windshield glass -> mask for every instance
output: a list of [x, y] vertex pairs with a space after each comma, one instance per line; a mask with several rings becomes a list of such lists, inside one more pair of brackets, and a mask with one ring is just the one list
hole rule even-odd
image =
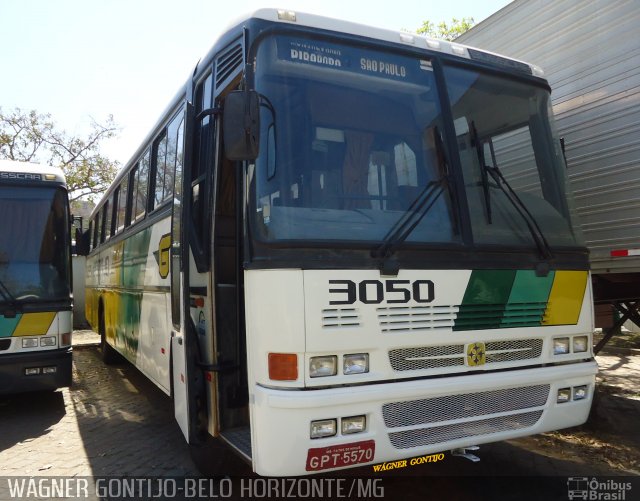
[[442, 145], [443, 126], [432, 65], [428, 59], [413, 58], [322, 41], [280, 36], [263, 41], [258, 51], [256, 67], [256, 89], [261, 95], [261, 134], [260, 155], [250, 173], [253, 192], [251, 209], [259, 238], [270, 241], [297, 240], [359, 242], [375, 245], [380, 243], [418, 197], [433, 186], [437, 190], [419, 222], [406, 238], [406, 243], [457, 243], [460, 239], [446, 177], [447, 168]]
[[571, 246], [582, 245], [582, 236], [571, 224], [571, 201], [568, 197], [565, 167], [559, 142], [553, 126], [549, 92], [545, 89], [503, 78], [456, 67], [445, 67], [445, 77], [453, 115], [474, 242], [478, 244], [492, 244], [516, 246], [534, 246], [533, 237], [518, 209], [496, 182], [497, 175], [501, 174], [531, 214], [550, 246]]
[[[0, 213], [2, 220], [0, 227], [0, 280], [14, 299], [20, 301], [69, 299], [70, 289], [68, 207], [66, 192], [60, 188], [27, 187], [15, 186], [0, 186]], [[0, 297], [1, 302], [9, 299]]]

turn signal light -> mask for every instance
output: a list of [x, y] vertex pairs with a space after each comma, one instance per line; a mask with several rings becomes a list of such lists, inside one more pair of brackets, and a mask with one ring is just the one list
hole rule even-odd
[[298, 368], [297, 355], [295, 354], [279, 353], [268, 353], [268, 363], [269, 377], [271, 380], [284, 381], [294, 381], [298, 379]]

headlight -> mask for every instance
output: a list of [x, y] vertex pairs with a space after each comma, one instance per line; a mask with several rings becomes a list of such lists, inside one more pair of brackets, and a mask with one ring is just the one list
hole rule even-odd
[[557, 397], [557, 403], [563, 403], [568, 402], [571, 398], [571, 388], [563, 388], [558, 390]]
[[327, 420], [320, 420], [311, 422], [310, 433], [310, 438], [314, 439], [319, 438], [327, 437], [336, 435], [336, 431], [337, 427], [336, 423], [336, 419], [329, 419]]
[[577, 336], [573, 338], [573, 352], [576, 353], [586, 352], [588, 349], [588, 336]]
[[321, 356], [319, 357], [311, 357], [310, 362], [309, 373], [311, 378], [321, 377], [332, 376], [337, 374], [337, 356]]
[[347, 417], [341, 419], [341, 430], [343, 435], [357, 433], [365, 431], [366, 427], [366, 416], [362, 415], [362, 416]]
[[29, 338], [25, 339], [22, 339], [22, 347], [25, 348], [31, 348], [38, 347], [38, 339], [36, 338]]
[[350, 354], [344, 356], [343, 363], [343, 372], [345, 375], [367, 373], [369, 370], [369, 354]]
[[552, 341], [554, 342], [553, 351], [554, 355], [565, 354], [569, 353], [569, 337], [564, 337], [562, 338], [556, 338]]
[[573, 400], [581, 400], [587, 398], [587, 387], [588, 386], [585, 385], [581, 386], [577, 386], [573, 388]]
[[54, 337], [42, 337], [40, 340], [40, 346], [55, 346], [56, 344], [56, 338]]

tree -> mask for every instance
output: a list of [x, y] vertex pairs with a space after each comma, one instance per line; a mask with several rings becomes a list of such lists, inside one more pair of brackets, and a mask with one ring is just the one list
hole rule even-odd
[[18, 108], [6, 113], [0, 107], [0, 158], [21, 161], [27, 161], [43, 163], [61, 168], [65, 174], [71, 202], [82, 198], [92, 200], [107, 189], [119, 169], [119, 163], [102, 154], [99, 149], [103, 141], [115, 137], [119, 130], [112, 117], [108, 117], [104, 123], [99, 123], [92, 119], [89, 132], [84, 136], [68, 134], [57, 126], [49, 114], [41, 114], [33, 110], [27, 112]]
[[448, 24], [444, 21], [440, 22], [437, 26], [432, 22], [428, 20], [424, 21], [422, 26], [417, 29], [417, 33], [428, 36], [429, 37], [451, 41], [461, 35], [472, 27], [476, 23], [472, 17], [465, 17], [461, 19], [452, 18], [451, 24]]

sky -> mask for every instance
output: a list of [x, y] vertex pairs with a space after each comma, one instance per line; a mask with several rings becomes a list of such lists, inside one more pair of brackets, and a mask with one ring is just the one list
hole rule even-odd
[[177, 91], [185, 82], [196, 64], [225, 29], [245, 14], [261, 7], [269, 6], [333, 17], [394, 30], [415, 31], [427, 19], [435, 23], [470, 16], [478, 23], [508, 4], [510, 0], [316, 0], [283, 0], [277, 4], [248, 0], [73, 0], [0, 0], [0, 108], [6, 111], [18, 108], [50, 114], [60, 127], [71, 133], [84, 134], [93, 120], [103, 123], [110, 114], [121, 129], [119, 136], [103, 145], [102, 152], [124, 164], [135, 151]]

